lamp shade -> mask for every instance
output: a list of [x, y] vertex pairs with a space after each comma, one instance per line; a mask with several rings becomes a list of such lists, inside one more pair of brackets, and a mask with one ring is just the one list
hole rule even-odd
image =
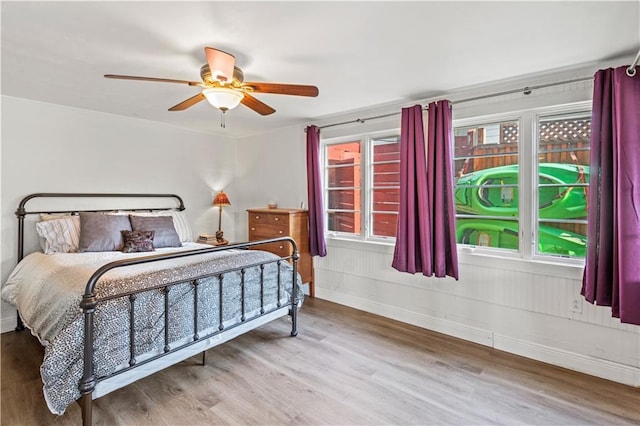
[[207, 88], [202, 91], [202, 93], [210, 104], [219, 109], [225, 111], [232, 109], [239, 105], [244, 96], [242, 92], [233, 89], [221, 87], [215, 87], [213, 88]]
[[231, 204], [228, 198], [226, 193], [223, 192], [225, 191], [220, 191], [216, 196], [212, 204], [213, 206], [218, 207], [230, 206]]

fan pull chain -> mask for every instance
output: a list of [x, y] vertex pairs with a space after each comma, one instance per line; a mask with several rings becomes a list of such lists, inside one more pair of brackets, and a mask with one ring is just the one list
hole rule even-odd
[[222, 128], [226, 128], [225, 118], [225, 114], [227, 110], [226, 108], [220, 108], [221, 112], [221, 122], [220, 127]]

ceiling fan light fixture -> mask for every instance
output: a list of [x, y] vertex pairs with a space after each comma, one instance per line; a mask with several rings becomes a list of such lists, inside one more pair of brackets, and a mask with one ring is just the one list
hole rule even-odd
[[207, 88], [202, 91], [202, 93], [210, 104], [223, 111], [226, 111], [237, 107], [245, 95], [241, 92], [233, 89], [222, 87], [216, 87], [214, 88]]

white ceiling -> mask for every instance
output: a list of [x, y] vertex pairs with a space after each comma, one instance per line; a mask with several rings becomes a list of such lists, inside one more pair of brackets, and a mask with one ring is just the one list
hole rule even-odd
[[[300, 2], [2, 2], [2, 94], [11, 96], [146, 119], [215, 134], [238, 137], [373, 106], [428, 98], [450, 90], [635, 54], [640, 46], [640, 3], [636, 1], [570, 2]], [[198, 88], [166, 83], [113, 80], [102, 78], [107, 73], [191, 80], [199, 80], [199, 67], [205, 63], [204, 46], [216, 47], [236, 55], [236, 64], [245, 71], [245, 80], [317, 85], [321, 94], [316, 98], [263, 94], [254, 95], [277, 110], [272, 116], [261, 116], [242, 105], [226, 114], [227, 128], [220, 128], [220, 113], [204, 101], [182, 112], [170, 112], [166, 109], [197, 93]]]

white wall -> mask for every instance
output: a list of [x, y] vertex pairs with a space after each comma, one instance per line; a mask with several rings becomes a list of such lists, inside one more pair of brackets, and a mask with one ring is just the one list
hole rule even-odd
[[[1, 197], [1, 275], [3, 283], [16, 263], [17, 221], [14, 213], [19, 202], [26, 195], [37, 192], [84, 192], [175, 193], [183, 198], [194, 233], [213, 233], [217, 228], [217, 211], [211, 205], [215, 190], [225, 189], [232, 201], [236, 195], [235, 180], [235, 142], [203, 133], [189, 131], [159, 123], [10, 97], [2, 96]], [[3, 302], [2, 311], [2, 332], [15, 326], [15, 310]], [[235, 239], [235, 228], [230, 211], [223, 212], [223, 226], [227, 239]]]
[[255, 136], [236, 140], [237, 154], [237, 195], [235, 212], [236, 234], [241, 241], [248, 238], [246, 209], [253, 208], [266, 207], [269, 200], [277, 201], [279, 207], [286, 208], [300, 208], [302, 202], [307, 209], [306, 168], [306, 138], [303, 126], [293, 126], [280, 129], [276, 131]]
[[[400, 273], [390, 267], [394, 247], [388, 245], [329, 239], [326, 258], [314, 258], [316, 291], [318, 297], [521, 355], [634, 386], [640, 386], [640, 327], [623, 324], [610, 317], [610, 309], [585, 303], [579, 295], [583, 267], [538, 263], [519, 259], [509, 260], [470, 253], [460, 253], [460, 280], [429, 278]], [[305, 191], [305, 171], [294, 163], [304, 163], [304, 134], [301, 128], [286, 128], [268, 135], [245, 139], [238, 147], [238, 167], [243, 206], [263, 205], [270, 196], [292, 203]], [[591, 81], [536, 90], [529, 97], [520, 93], [481, 101], [454, 105], [454, 119], [550, 105], [585, 101], [591, 98]], [[522, 82], [510, 81], [486, 87], [472, 88], [441, 96], [453, 100], [545, 83], [593, 75], [599, 66], [546, 75], [531, 76]], [[399, 127], [399, 116], [330, 128], [320, 131], [325, 138], [345, 136]], [[388, 106], [327, 118], [314, 123], [320, 125], [385, 114], [413, 104], [408, 102], [403, 105]], [[288, 162], [274, 156], [274, 146], [279, 154], [289, 152]], [[578, 312], [574, 312], [572, 301], [577, 298], [581, 301]], [[293, 187], [289, 192], [285, 182]]]

